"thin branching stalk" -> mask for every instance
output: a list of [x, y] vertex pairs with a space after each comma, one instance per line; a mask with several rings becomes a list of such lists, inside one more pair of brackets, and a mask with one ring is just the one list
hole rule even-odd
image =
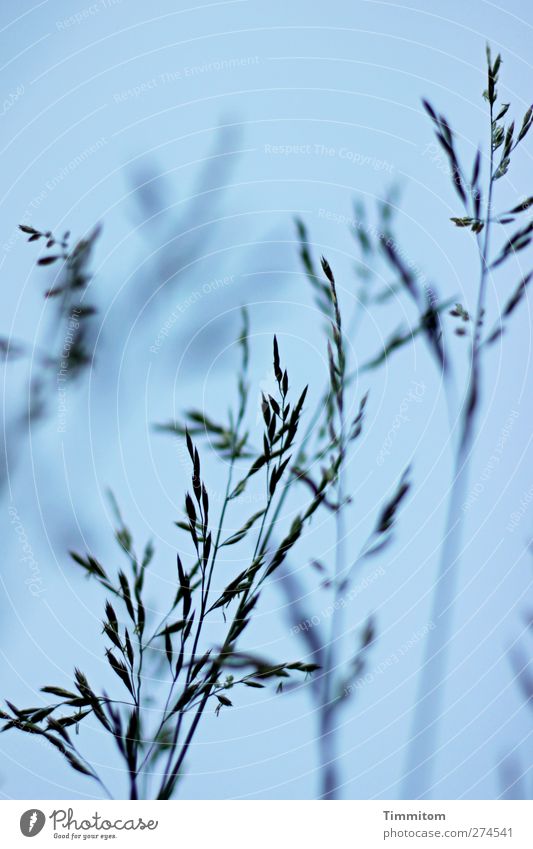
[[[309, 475], [304, 470], [312, 465], [307, 453], [311, 437], [318, 433], [318, 447], [311, 457], [313, 464], [319, 464], [335, 444], [339, 459], [337, 472], [335, 504], [329, 505], [335, 514], [335, 561], [331, 578], [324, 581], [322, 589], [332, 594], [330, 627], [304, 627], [313, 618], [305, 609], [296, 576], [286, 567], [281, 585], [288, 598], [292, 625], [301, 636], [312, 658], [321, 664], [320, 673], [314, 677], [310, 691], [315, 702], [318, 721], [317, 741], [320, 765], [320, 796], [328, 800], [340, 796], [339, 755], [339, 713], [356, 690], [355, 681], [364, 669], [367, 652], [373, 641], [375, 626], [371, 617], [362, 631], [360, 647], [347, 666], [343, 656], [345, 624], [343, 596], [349, 594], [350, 578], [366, 558], [381, 552], [389, 540], [388, 506], [393, 505], [393, 513], [408, 489], [405, 475], [400, 482], [397, 494], [383, 510], [384, 522], [380, 520], [347, 570], [345, 512], [350, 502], [346, 479], [345, 461], [350, 441], [361, 432], [367, 396], [363, 397], [359, 411], [348, 438], [344, 411], [341, 416], [334, 401], [340, 388], [342, 395], [341, 410], [345, 407], [344, 397], [348, 389], [357, 384], [358, 373], [348, 371], [344, 353], [338, 360], [343, 373], [341, 380], [337, 363], [302, 440], [302, 450], [289, 477], [266, 537], [270, 540], [282, 505], [290, 489], [301, 481], [309, 482]], [[439, 304], [434, 292], [422, 291], [412, 269], [403, 259], [396, 240], [391, 231], [393, 192], [389, 192], [387, 199], [378, 205], [379, 229], [366, 223], [366, 214], [363, 205], [356, 205], [356, 221], [362, 224], [353, 231], [362, 253], [363, 264], [355, 267], [362, 281], [346, 336], [352, 347], [358, 323], [367, 308], [387, 302], [393, 293], [405, 292], [415, 305], [419, 324], [409, 332], [397, 330], [379, 355], [368, 362], [360, 371], [366, 373], [386, 363], [391, 353], [422, 334], [444, 380], [449, 418], [452, 423], [453, 380], [449, 358], [445, 350], [439, 315], [448, 304]], [[305, 225], [298, 219], [297, 226], [302, 264], [315, 295], [315, 303], [327, 319], [328, 336], [343, 338], [333, 271], [324, 259], [321, 268], [327, 279], [326, 285], [316, 269]], [[375, 270], [382, 259], [397, 281], [376, 291], [380, 277]], [[338, 431], [332, 436], [332, 418]]]
[[[306, 387], [294, 403], [289, 397], [289, 376], [281, 366], [277, 338], [273, 342], [273, 364], [280, 397], [263, 398], [264, 435], [262, 451], [254, 450], [243, 427], [248, 395], [248, 320], [244, 312], [241, 339], [242, 362], [238, 380], [238, 405], [224, 428], [198, 412], [185, 416], [194, 431], [200, 420], [204, 427], [214, 427], [224, 457], [229, 460], [226, 490], [215, 535], [211, 527], [209, 495], [203, 475], [200, 455], [187, 426], [181, 429], [192, 465], [191, 488], [185, 495], [184, 519], [175, 523], [186, 533], [193, 550], [193, 566], [187, 570], [177, 554], [177, 590], [173, 602], [155, 629], [147, 629], [147, 610], [144, 599], [146, 571], [155, 553], [150, 542], [139, 559], [115, 499], [111, 503], [117, 524], [116, 538], [128, 562], [128, 572], [121, 569], [115, 579], [91, 553], [84, 556], [72, 552], [73, 561], [108, 592], [102, 629], [109, 645], [105, 650], [107, 662], [129, 696], [126, 700], [95, 691], [81, 670], [76, 670], [72, 689], [48, 685], [42, 691], [61, 700], [45, 707], [21, 709], [6, 701], [9, 712], [0, 711], [4, 731], [12, 729], [42, 736], [63, 755], [71, 768], [105, 786], [97, 772], [66, 730], [73, 725], [78, 729], [86, 717], [93, 716], [106, 731], [123, 763], [129, 798], [152, 797], [169, 800], [175, 793], [192, 743], [207, 706], [215, 703], [217, 713], [233, 705], [226, 692], [237, 687], [263, 688], [268, 680], [290, 678], [294, 672], [308, 675], [317, 669], [316, 664], [287, 661], [275, 663], [238, 649], [237, 644], [255, 611], [263, 584], [278, 569], [301, 536], [303, 528], [323, 502], [334, 475], [329, 472], [289, 528], [281, 543], [268, 552], [264, 547], [265, 518], [281, 490], [296, 440], [307, 391]], [[266, 470], [267, 493], [263, 508], [248, 519], [239, 531], [224, 538], [225, 516], [232, 503], [245, 489], [251, 477]], [[253, 533], [259, 523], [252, 560], [221, 592], [213, 593], [212, 581], [222, 547], [237, 544]], [[153, 709], [147, 709], [155, 694], [146, 692], [145, 680], [161, 680], [167, 694], [158, 693], [163, 706], [156, 728], [150, 727]], [[222, 614], [225, 633], [221, 647], [206, 644], [205, 624]], [[233, 479], [238, 462], [254, 460], [236, 486]], [[221, 675], [239, 669], [239, 675]], [[159, 659], [165, 659], [162, 673]]]
[[[469, 193], [466, 189], [466, 181], [455, 149], [453, 135], [447, 121], [426, 102], [425, 107], [435, 125], [438, 138], [449, 158], [454, 186], [465, 207], [466, 217], [451, 219], [457, 226], [470, 228], [476, 235], [480, 267], [473, 327], [471, 334], [471, 352], [464, 403], [461, 413], [460, 433], [456, 450], [447, 517], [433, 602], [432, 620], [437, 624], [428, 634], [415, 711], [403, 792], [403, 798], [430, 798], [433, 791], [446, 676], [449, 668], [449, 656], [453, 633], [453, 619], [464, 535], [465, 513], [464, 506], [468, 492], [469, 472], [475, 439], [483, 376], [482, 357], [485, 347], [502, 333], [502, 320], [507, 318], [518, 302], [515, 295], [503, 310], [499, 329], [484, 338], [483, 331], [489, 273], [509, 256], [529, 244], [531, 225], [518, 231], [506, 244], [493, 262], [490, 258], [491, 236], [494, 225], [513, 223], [515, 214], [527, 209], [530, 202], [522, 203], [508, 213], [494, 218], [493, 209], [493, 194], [496, 181], [508, 171], [511, 153], [525, 136], [531, 124], [532, 110], [527, 111], [518, 135], [514, 139], [514, 121], [506, 129], [497, 122], [506, 115], [510, 104], [503, 104], [495, 117], [497, 97], [496, 86], [501, 60], [499, 55], [492, 63], [490, 51], [487, 47], [488, 85], [484, 95], [489, 105], [489, 148], [485, 211], [484, 216], [480, 215], [482, 193], [479, 181], [481, 159], [479, 151], [474, 163]], [[460, 305], [451, 313], [469, 321], [468, 314]], [[520, 300], [529, 279], [529, 274], [521, 283], [518, 290]], [[499, 165], [495, 165], [495, 152], [502, 145], [503, 150]]]

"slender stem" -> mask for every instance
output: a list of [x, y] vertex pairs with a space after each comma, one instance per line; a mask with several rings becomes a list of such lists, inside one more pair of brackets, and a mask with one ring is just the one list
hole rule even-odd
[[184, 761], [198, 725], [202, 716], [208, 700], [212, 692], [212, 686], [215, 682], [222, 666], [225, 657], [231, 646], [231, 642], [230, 638], [233, 630], [233, 625], [238, 621], [242, 614], [252, 589], [251, 583], [242, 594], [239, 603], [232, 625], [229, 630], [223, 646], [219, 654], [218, 658], [214, 663], [208, 680], [205, 685], [205, 691], [194, 718], [192, 722], [182, 748], [171, 773], [168, 779], [174, 781], [177, 777]]
[[[204, 686], [205, 690], [180, 752], [173, 768], [169, 774], [170, 764], [167, 763], [164, 780], [161, 789], [169, 781], [175, 782], [186, 756], [212, 690], [212, 686], [215, 682], [222, 665], [222, 660], [230, 647], [230, 643], [227, 636], [218, 658], [214, 663], [208, 680]], [[235, 617], [233, 621], [237, 621], [247, 599], [250, 590], [244, 592], [241, 598]], [[180, 727], [182, 721], [183, 711], [178, 720]], [[231, 634], [232, 628], [229, 629], [228, 636]], [[171, 751], [173, 757], [175, 747]]]
[[154, 734], [150, 745], [138, 769], [138, 774], [141, 774], [152, 753], [159, 735], [169, 718], [168, 710], [177, 678], [174, 676], [168, 693], [164, 708], [163, 709], [162, 718], [158, 727]]
[[[215, 562], [220, 546], [222, 529], [225, 515], [229, 500], [235, 459], [232, 455], [228, 476], [226, 489], [215, 540], [210, 570], [206, 587], [206, 592], [202, 594], [202, 606], [198, 626], [191, 653], [191, 662], [189, 663], [184, 690], [189, 685], [202, 627], [204, 619]], [[175, 725], [172, 741], [165, 767], [162, 786], [166, 783], [172, 763], [172, 760], [178, 743], [184, 715], [184, 711], [181, 711]], [[162, 728], [168, 717], [164, 716], [161, 725]]]
[[138, 791], [137, 780], [139, 772], [138, 767], [138, 759], [142, 743], [140, 739], [142, 698], [141, 694], [142, 684], [142, 671], [144, 655], [144, 647], [142, 641], [142, 635], [140, 635], [139, 644], [139, 660], [137, 668], [137, 684], [136, 693], [134, 697], [135, 704], [137, 737], [133, 744], [134, 756], [134, 761], [130, 773], [130, 800], [138, 800]]
[[345, 549], [346, 531], [344, 517], [344, 473], [345, 445], [344, 422], [341, 422], [340, 449], [341, 459], [337, 487], [337, 508], [335, 516], [336, 532], [334, 590], [333, 608], [329, 641], [325, 648], [324, 655], [323, 682], [320, 718], [320, 737], [319, 742], [321, 762], [321, 798], [330, 800], [339, 798], [337, 767], [338, 754], [336, 744], [337, 729], [334, 722], [336, 703], [335, 681], [338, 662], [339, 644], [342, 637], [342, 606], [338, 603], [345, 576]]
[[[241, 595], [236, 613], [221, 650], [212, 667], [209, 677], [204, 685], [205, 690], [180, 752], [171, 773], [167, 774], [170, 768], [171, 757], [167, 765], [163, 785], [169, 781], [175, 781], [177, 777], [188, 752], [191, 743], [212, 691], [213, 686], [222, 667], [224, 659], [231, 646], [232, 641], [233, 625], [241, 618], [247, 602], [253, 589], [253, 579]], [[264, 520], [259, 530], [254, 551], [253, 560], [256, 558], [258, 551], [262, 550], [262, 539], [264, 528]], [[285, 444], [285, 437], [283, 434], [281, 439], [279, 463], [283, 459]], [[273, 499], [273, 495], [269, 494], [264, 519]], [[282, 409], [286, 398], [282, 397]], [[182, 714], [179, 720], [181, 724]], [[175, 751], [171, 750], [172, 756]]]
[[[202, 608], [199, 623], [191, 653], [191, 659], [186, 677], [185, 688], [189, 685], [195, 656], [197, 649], [202, 627], [206, 612], [211, 583], [217, 556], [221, 545], [221, 538], [224, 521], [230, 498], [236, 456], [235, 447], [238, 443], [240, 428], [244, 419], [245, 407], [241, 405], [234, 432], [234, 447], [231, 456], [225, 493], [214, 544], [210, 567], [205, 591], [202, 595]], [[161, 789], [169, 779], [169, 773], [183, 723], [184, 711], [181, 711], [175, 725], [172, 741], [165, 767]], [[168, 718], [164, 715], [161, 724], [161, 729]], [[164, 714], [168, 710], [169, 697]]]
[[130, 800], [138, 800], [139, 796], [138, 797], [137, 778], [137, 772], [133, 770], [130, 774]]
[[492, 202], [494, 178], [494, 156], [492, 139], [493, 109], [491, 103], [490, 112], [490, 169], [484, 232], [484, 237], [480, 243], [480, 275], [473, 335], [471, 361], [460, 436], [454, 466], [454, 476], [451, 488], [446, 526], [441, 552], [439, 571], [433, 600], [432, 619], [436, 627], [429, 632], [421, 674], [402, 796], [407, 799], [431, 798], [439, 730], [443, 706], [445, 678], [449, 667], [448, 658], [453, 631], [453, 611], [456, 595], [464, 526], [464, 513], [463, 506], [467, 492], [470, 462], [475, 431], [474, 427], [481, 383], [481, 326], [485, 305], [488, 276]]
[[[334, 702], [334, 678], [336, 666], [336, 650], [342, 631], [339, 605], [334, 604], [329, 644], [323, 648], [325, 659], [322, 677], [322, 687], [319, 687], [317, 697], [320, 703], [319, 710], [319, 740], [321, 799], [334, 799], [338, 797], [338, 789], [339, 784], [337, 766], [336, 728], [334, 722], [335, 709]], [[336, 603], [343, 582], [345, 566], [345, 525], [343, 512], [344, 492], [344, 469], [341, 461], [337, 488], [336, 537], [336, 559], [334, 589]], [[265, 551], [291, 487], [298, 478], [291, 476], [286, 482], [261, 547], [261, 553]], [[306, 447], [323, 413], [324, 408], [323, 397], [321, 396], [302, 439], [297, 463], [301, 462]], [[362, 313], [362, 301], [358, 300], [349, 327], [348, 338], [353, 339], [359, 317]], [[341, 451], [344, 459], [345, 446], [344, 423], [341, 421]]]

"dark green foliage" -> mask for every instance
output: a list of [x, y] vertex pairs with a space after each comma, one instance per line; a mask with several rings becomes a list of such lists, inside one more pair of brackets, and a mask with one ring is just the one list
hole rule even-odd
[[49, 231], [40, 231], [29, 225], [19, 225], [20, 230], [27, 235], [29, 242], [43, 242], [45, 253], [37, 262], [38, 266], [52, 267], [56, 274], [56, 280], [53, 286], [45, 292], [45, 298], [51, 299], [50, 308], [53, 328], [49, 338], [37, 346], [9, 339], [0, 339], [0, 354], [7, 360], [26, 358], [31, 365], [31, 375], [22, 409], [11, 416], [10, 445], [18, 442], [24, 430], [21, 426], [43, 420], [48, 414], [52, 406], [51, 402], [57, 389], [63, 391], [69, 383], [78, 380], [92, 362], [93, 320], [96, 310], [87, 297], [88, 285], [91, 279], [89, 267], [92, 250], [99, 236], [100, 228], [96, 228], [88, 235], [70, 247], [70, 234], [67, 230], [61, 238], [57, 238]]

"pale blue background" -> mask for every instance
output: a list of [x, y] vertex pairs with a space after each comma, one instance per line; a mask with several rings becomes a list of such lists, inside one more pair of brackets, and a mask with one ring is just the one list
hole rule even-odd
[[[433, 132], [419, 105], [422, 94], [437, 104], [460, 130], [460, 149], [467, 158], [486, 140], [485, 41], [503, 53], [502, 100], [512, 100], [519, 121], [531, 98], [531, 9], [525, 0], [505, 2], [328, 2], [240, 0], [208, 4], [122, 2], [89, 4], [21, 2], [1, 9], [2, 100], [23, 92], [1, 115], [0, 277], [2, 288], [1, 334], [44, 341], [51, 317], [40, 296], [51, 275], [34, 265], [38, 252], [16, 233], [17, 222], [82, 234], [98, 220], [105, 226], [95, 256], [94, 296], [102, 307], [92, 380], [68, 392], [67, 433], [58, 435], [54, 400], [50, 421], [12, 454], [2, 504], [1, 694], [20, 704], [34, 703], [41, 683], [67, 684], [75, 663], [96, 680], [109, 680], [99, 641], [102, 596], [71, 567], [66, 550], [89, 548], [108, 564], [118, 562], [104, 490], [112, 486], [140, 544], [152, 535], [157, 544], [152, 591], [153, 609], [161, 609], [174, 576], [176, 546], [187, 546], [174, 527], [188, 473], [171, 440], [154, 434], [149, 427], [194, 403], [224, 412], [232, 389], [239, 306], [248, 302], [254, 331], [253, 376], [256, 385], [269, 381], [271, 333], [276, 331], [295, 387], [311, 380], [310, 398], [315, 402], [326, 375], [320, 323], [298, 261], [292, 217], [302, 215], [317, 246], [335, 268], [346, 313], [354, 306], [356, 246], [346, 227], [324, 219], [320, 209], [350, 217], [356, 195], [371, 207], [393, 181], [403, 188], [398, 230], [404, 249], [442, 293], [473, 306], [477, 268], [473, 241], [447, 221], [461, 212], [445, 171], [424, 154]], [[371, 389], [366, 434], [355, 452], [350, 480], [356, 499], [350, 515], [350, 546], [356, 552], [380, 504], [412, 457], [415, 486], [392, 549], [365, 568], [370, 575], [380, 564], [386, 572], [359, 596], [346, 615], [351, 628], [375, 612], [379, 637], [369, 663], [374, 675], [343, 715], [343, 795], [347, 798], [394, 798], [399, 792], [423, 640], [383, 674], [375, 671], [431, 619], [430, 604], [449, 478], [450, 452], [441, 382], [420, 340], [376, 376], [362, 376], [359, 390]], [[479, 481], [512, 411], [518, 412], [497, 466], [468, 515], [460, 597], [438, 762], [437, 798], [492, 798], [502, 793], [501, 761], [514, 750], [518, 775], [532, 762], [531, 716], [514, 681], [506, 652], [525, 632], [523, 615], [531, 602], [530, 507], [512, 534], [505, 528], [531, 485], [530, 307], [527, 301], [512, 321], [512, 331], [487, 356], [484, 407], [471, 484]], [[193, 798], [314, 798], [318, 786], [314, 707], [305, 692], [283, 698], [247, 690], [221, 718], [208, 717], [193, 747], [181, 796]], [[96, 794], [90, 783], [66, 769], [56, 755], [13, 733], [1, 737], [0, 792], [4, 798], [77, 798]], [[289, 633], [284, 597], [273, 586], [264, 597], [260, 618], [245, 642], [277, 658], [298, 658], [305, 649]], [[364, 361], [399, 322], [415, 319], [405, 298], [364, 318], [352, 355]], [[316, 523], [295, 560], [313, 611], [323, 609], [327, 597], [317, 594], [305, 558], [331, 551], [331, 525]], [[499, 189], [498, 208], [530, 194], [531, 140], [527, 141]], [[25, 584], [28, 573], [7, 509], [12, 504], [19, 514], [40, 569], [44, 592], [34, 599]], [[414, 378], [426, 386], [421, 404], [411, 404], [389, 459], [378, 467], [376, 457]], [[157, 355], [149, 350], [171, 312], [213, 279], [234, 278], [184, 310]], [[520, 278], [517, 264], [495, 278], [488, 297], [491, 316]], [[124, 792], [96, 729], [87, 746], [118, 794]], [[23, 397], [25, 365], [6, 370], [6, 414]], [[283, 156], [266, 152], [264, 145], [309, 145], [313, 152]], [[146, 203], [140, 207], [134, 186], [159, 174]], [[222, 484], [221, 470], [205, 462], [214, 496]], [[450, 337], [458, 363], [466, 363], [466, 342]], [[81, 22], [64, 23], [71, 14], [93, 8]], [[334, 148], [333, 157], [315, 154], [314, 144]], [[253, 391], [251, 423], [255, 424], [258, 393]], [[342, 157], [340, 149], [352, 151], [358, 163]], [[68, 178], [54, 179], [68, 165]]]

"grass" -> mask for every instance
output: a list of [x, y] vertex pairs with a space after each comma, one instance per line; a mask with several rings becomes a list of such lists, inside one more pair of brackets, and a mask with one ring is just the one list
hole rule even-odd
[[[495, 212], [496, 190], [533, 121], [531, 108], [517, 125], [508, 119], [509, 104], [499, 103], [497, 88], [501, 59], [487, 51], [488, 144], [466, 168], [449, 121], [425, 100], [424, 106], [449, 165], [452, 186], [461, 208], [451, 223], [471, 238], [479, 260], [479, 275], [473, 304], [440, 299], [406, 258], [394, 231], [395, 191], [377, 206], [377, 226], [368, 225], [366, 210], [357, 203], [352, 235], [361, 259], [357, 267], [358, 294], [352, 315], [346, 315], [335, 271], [324, 256], [318, 261], [304, 221], [296, 220], [300, 260], [323, 320], [329, 374], [313, 410], [308, 410], [307, 386], [294, 395], [276, 336], [271, 349], [276, 394], [262, 396], [260, 434], [247, 430], [250, 352], [248, 314], [243, 310], [236, 403], [225, 421], [205, 410], [187, 409], [180, 420], [157, 425], [157, 430], [185, 442], [190, 464], [190, 486], [175, 522], [185, 541], [176, 554], [175, 592], [165, 615], [154, 622], [145, 599], [154, 552], [150, 543], [137, 555], [132, 536], [115, 501], [116, 537], [127, 566], [115, 572], [101, 564], [95, 552], [72, 553], [73, 562], [104, 590], [102, 652], [116, 682], [113, 694], [93, 685], [78, 668], [69, 687], [44, 685], [42, 704], [23, 709], [7, 701], [2, 728], [45, 738], [73, 769], [96, 782], [109, 797], [117, 791], [107, 787], [83, 747], [83, 725], [99, 725], [120, 759], [130, 798], [170, 799], [177, 793], [196, 736], [207, 713], [230, 710], [242, 687], [261, 689], [272, 685], [291, 691], [304, 676], [316, 711], [321, 799], [340, 798], [342, 784], [339, 721], [380, 633], [374, 617], [356, 617], [358, 642], [348, 649], [343, 600], [361, 563], [386, 551], [393, 538], [395, 522], [412, 484], [410, 466], [382, 497], [370, 534], [353, 553], [347, 545], [351, 501], [348, 463], [363, 429], [369, 402], [368, 386], [375, 372], [420, 338], [443, 383], [450, 431], [457, 417], [460, 423], [438, 579], [434, 591], [432, 620], [437, 626], [428, 632], [403, 791], [406, 798], [428, 798], [435, 779], [436, 741], [441, 717], [464, 532], [464, 504], [482, 400], [485, 353], [501, 338], [527, 291], [533, 271], [515, 281], [494, 324], [487, 321], [487, 296], [493, 274], [509, 269], [510, 261], [531, 245], [533, 222], [527, 219], [533, 198], [519, 199], [503, 212]], [[267, 659], [240, 648], [263, 592], [275, 572], [297, 623], [310, 619], [291, 562], [317, 510], [329, 516], [336, 528], [332, 562], [314, 560], [309, 566], [332, 613], [328, 626], [297, 630], [307, 656], [297, 661]], [[75, 312], [79, 323], [69, 358], [69, 379], [91, 367], [90, 338], [95, 307], [88, 304], [89, 261], [98, 230], [71, 246], [69, 233], [56, 240], [52, 233], [21, 225], [30, 242], [45, 244], [40, 266], [61, 265], [57, 283], [45, 295], [57, 303], [60, 332]], [[358, 371], [349, 354], [365, 311], [388, 303], [394, 296], [407, 298], [416, 317], [412, 327], [397, 326], [378, 352], [371, 352]], [[56, 338], [40, 356], [34, 417], [43, 417], [61, 359]], [[225, 493], [218, 514], [214, 517], [204, 466], [204, 440], [227, 470]], [[218, 590], [222, 549], [242, 545], [247, 564]], [[449, 326], [469, 344], [467, 361], [454, 362], [447, 336]], [[261, 477], [265, 495], [250, 513], [240, 496]], [[28, 346], [8, 340], [1, 344], [6, 358], [25, 355]], [[290, 495], [298, 497], [298, 514], [287, 527], [283, 510]], [[206, 637], [212, 621], [222, 636], [218, 643]], [[391, 282], [383, 286], [377, 264], [382, 264]]]
[[[424, 106], [434, 126], [437, 139], [448, 159], [453, 186], [464, 209], [464, 215], [450, 219], [457, 227], [473, 234], [479, 262], [479, 278], [474, 308], [470, 311], [459, 305], [450, 313], [469, 327], [470, 354], [466, 372], [465, 388], [459, 412], [460, 432], [455, 457], [446, 528], [442, 545], [439, 571], [433, 599], [433, 620], [438, 625], [428, 636], [415, 709], [413, 728], [405, 780], [404, 798], [430, 798], [434, 786], [436, 749], [444, 696], [444, 682], [448, 673], [450, 648], [453, 637], [453, 618], [464, 533], [464, 503], [467, 495], [469, 475], [483, 388], [483, 358], [486, 351], [503, 333], [513, 312], [523, 298], [532, 273], [524, 275], [510, 295], [494, 326], [487, 331], [485, 327], [487, 288], [494, 272], [503, 268], [530, 244], [533, 232], [533, 221], [517, 226], [519, 220], [529, 210], [532, 198], [518, 200], [511, 209], [496, 213], [494, 209], [496, 183], [509, 171], [513, 153], [526, 136], [533, 122], [533, 108], [528, 109], [517, 128], [513, 120], [506, 124], [510, 104], [499, 102], [497, 87], [501, 62], [500, 54], [493, 60], [487, 47], [487, 89], [482, 93], [488, 107], [488, 122], [486, 164], [484, 178], [482, 151], [478, 150], [468, 174], [460, 160], [454, 134], [446, 118], [425, 101]], [[493, 230], [497, 227], [504, 230], [512, 224], [513, 233], [506, 236], [497, 251], [492, 251]]]
[[[242, 432], [247, 397], [248, 339], [246, 320], [240, 339], [242, 358], [238, 384], [238, 404], [226, 428], [226, 451], [229, 461], [226, 494], [218, 521], [211, 517], [208, 489], [203, 479], [200, 455], [187, 428], [184, 432], [191, 465], [191, 490], [185, 495], [183, 515], [176, 523], [187, 534], [195, 563], [188, 571], [177, 554], [176, 589], [172, 603], [160, 622], [150, 622], [146, 612], [145, 584], [154, 551], [149, 543], [140, 558], [134, 551], [132, 535], [122, 519], [116, 503], [117, 540], [127, 559], [128, 567], [114, 576], [91, 554], [72, 553], [74, 562], [106, 591], [103, 624], [106, 659], [117, 680], [118, 693], [113, 696], [92, 686], [82, 671], [76, 668], [71, 689], [48, 684], [40, 691], [55, 700], [37, 708], [19, 708], [8, 700], [2, 731], [13, 730], [44, 737], [64, 757], [72, 769], [93, 779], [108, 796], [112, 794], [71, 733], [91, 718], [102, 726], [123, 762], [131, 799], [146, 798], [168, 799], [174, 794], [191, 744], [207, 707], [214, 704], [217, 713], [232, 706], [228, 693], [242, 687], [263, 688], [269, 679], [284, 679], [294, 674], [311, 674], [316, 666], [300, 662], [273, 662], [240, 651], [237, 646], [254, 613], [263, 586], [298, 541], [307, 522], [322, 503], [335, 475], [330, 468], [324, 475], [321, 483], [280, 543], [268, 551], [264, 545], [266, 519], [273, 506], [296, 443], [307, 390], [303, 390], [295, 400], [290, 399], [288, 371], [282, 369], [277, 339], [273, 343], [273, 363], [279, 395], [264, 400], [263, 414], [265, 426], [261, 451], [254, 454], [248, 435]], [[267, 495], [262, 510], [247, 519], [240, 531], [226, 536], [224, 529], [225, 515], [253, 475], [262, 473], [267, 477]], [[254, 555], [247, 567], [229, 582], [221, 593], [213, 591], [212, 583], [222, 547], [236, 545], [255, 532]], [[153, 694], [145, 682], [156, 680], [160, 658], [165, 659], [166, 671], [161, 673], [166, 689], [159, 705], [159, 721], [151, 727]], [[216, 616], [226, 631], [221, 646], [204, 644], [205, 624]], [[245, 460], [250, 466], [235, 484], [234, 479], [239, 462]]]

